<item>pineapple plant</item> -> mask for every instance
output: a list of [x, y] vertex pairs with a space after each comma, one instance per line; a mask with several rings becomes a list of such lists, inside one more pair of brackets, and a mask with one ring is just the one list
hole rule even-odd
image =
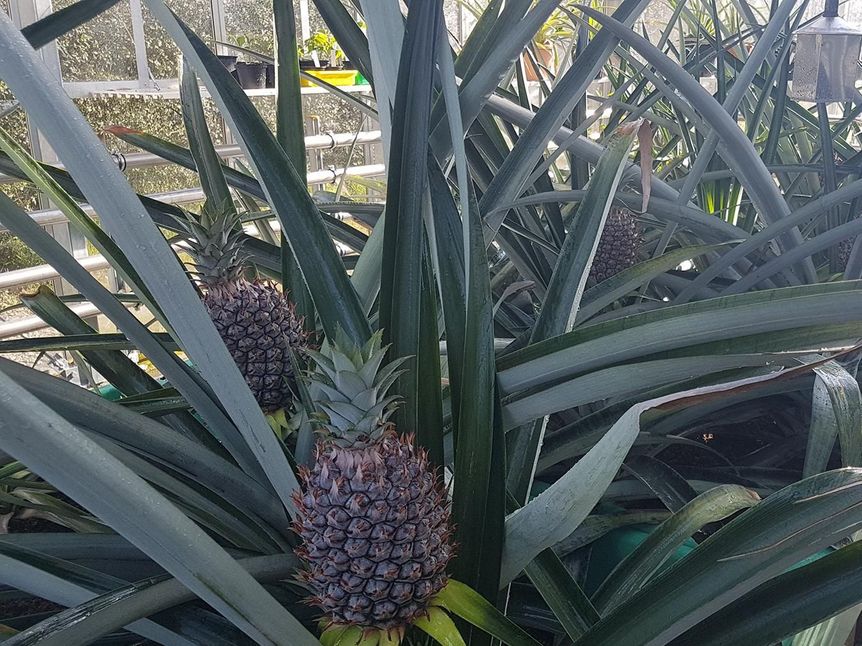
[[294, 377], [290, 354], [291, 349], [298, 350], [307, 347], [308, 337], [292, 303], [276, 285], [267, 281], [249, 280], [245, 277], [247, 268], [242, 249], [241, 217], [232, 204], [216, 206], [207, 201], [202, 209], [199, 220], [187, 213], [177, 220], [187, 234], [188, 249], [193, 259], [192, 275], [202, 291], [202, 300], [211, 319], [263, 411], [268, 414], [281, 410], [293, 400], [290, 381]]
[[608, 279], [622, 271], [631, 267], [637, 262], [637, 254], [639, 245], [641, 241], [641, 227], [634, 215], [627, 208], [613, 207], [609, 213], [595, 253], [589, 276], [589, 284], [596, 284]]
[[398, 643], [408, 626], [418, 619], [429, 615], [434, 596], [448, 583], [445, 569], [454, 549], [450, 540], [450, 508], [442, 481], [429, 462], [425, 449], [415, 447], [411, 437], [399, 435], [390, 420], [398, 398], [386, 393], [400, 373], [401, 360], [383, 364], [387, 347], [382, 347], [379, 332], [362, 348], [346, 349], [340, 341], [325, 354], [311, 352], [316, 365], [312, 373], [310, 391], [318, 409], [321, 437], [317, 443], [314, 467], [300, 472], [304, 492], [295, 494], [299, 514], [294, 527], [304, 542], [298, 552], [306, 566], [301, 577], [313, 594], [309, 601], [323, 612], [328, 632], [355, 630], [372, 640], [376, 637]]

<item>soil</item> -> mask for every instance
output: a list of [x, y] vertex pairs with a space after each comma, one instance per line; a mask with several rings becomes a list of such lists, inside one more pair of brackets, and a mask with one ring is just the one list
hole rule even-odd
[[0, 623], [4, 620], [24, 616], [48, 613], [55, 613], [63, 609], [63, 607], [47, 600], [37, 597], [28, 597], [30, 598], [12, 599], [0, 602]]
[[[39, 597], [26, 597], [22, 598], [0, 600], [0, 623], [7, 619], [24, 616], [58, 612], [64, 607]], [[8, 526], [9, 533], [51, 533], [72, 532], [69, 528], [63, 526], [42, 518], [34, 517], [21, 518], [15, 517], [9, 521]]]
[[73, 531], [66, 527], [42, 518], [33, 517], [25, 518], [16, 517], [9, 521], [9, 533], [53, 533], [70, 532]]

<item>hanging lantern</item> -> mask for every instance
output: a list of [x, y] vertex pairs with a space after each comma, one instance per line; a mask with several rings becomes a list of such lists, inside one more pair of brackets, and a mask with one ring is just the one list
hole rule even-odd
[[862, 47], [862, 31], [855, 29], [837, 15], [838, 0], [828, 0], [823, 15], [809, 25], [796, 31], [796, 50], [790, 96], [795, 99], [820, 103], [845, 102], [855, 100], [857, 96], [855, 84], [859, 76], [860, 65], [859, 60]]

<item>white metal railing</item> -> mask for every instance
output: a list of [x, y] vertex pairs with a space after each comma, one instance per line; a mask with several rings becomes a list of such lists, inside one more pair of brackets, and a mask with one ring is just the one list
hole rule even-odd
[[[50, 265], [45, 264], [28, 268], [0, 273], [0, 290], [6, 290], [60, 278], [59, 272]], [[384, 164], [315, 171], [307, 174], [309, 184], [327, 183], [336, 181], [341, 175], [368, 177], [384, 175], [386, 171]], [[38, 317], [33, 316], [6, 322], [0, 321], [0, 340], [49, 327]], [[199, 188], [191, 188], [178, 191], [149, 195], [154, 199], [168, 203], [177, 204], [200, 201], [204, 199], [203, 191]], [[58, 209], [47, 209], [30, 213], [36, 223], [43, 226], [53, 225], [67, 221], [65, 215]], [[88, 271], [92, 272], [111, 267], [109, 262], [101, 254], [78, 258], [78, 262]], [[98, 314], [98, 309], [88, 302], [71, 307], [82, 318]], [[91, 206], [83, 205], [83, 210], [90, 215], [95, 214]], [[1, 225], [0, 231], [6, 231]]]
[[[307, 150], [330, 150], [338, 147], [351, 145], [355, 141], [357, 145], [377, 143], [381, 141], [381, 130], [372, 130], [355, 133], [333, 133], [329, 132], [305, 137], [305, 146]], [[114, 156], [122, 169], [149, 167], [170, 164], [161, 157], [152, 153], [142, 152], [138, 153], [119, 153]], [[223, 144], [215, 147], [218, 154], [224, 159], [241, 157], [243, 154], [239, 144]], [[20, 180], [0, 173], [0, 183], [8, 183]], [[58, 162], [51, 165], [61, 169], [65, 168], [62, 163]], [[314, 183], [310, 179], [308, 183]]]
[[[46, 264], [12, 271], [0, 272], [0, 291], [58, 278], [59, 274], [51, 265]], [[77, 259], [81, 266], [91, 272], [108, 267], [110, 262], [101, 255], [93, 255]]]
[[[386, 169], [384, 164], [374, 164], [369, 165], [341, 168], [325, 169], [308, 173], [307, 180], [309, 184], [319, 184], [336, 182], [342, 175], [361, 177], [372, 177], [385, 175]], [[205, 198], [201, 188], [189, 188], [163, 193], [152, 194], [148, 196], [158, 201], [170, 204], [180, 204], [201, 201]], [[31, 218], [41, 226], [48, 226], [66, 222], [68, 218], [58, 209], [45, 209], [30, 212]], [[82, 205], [84, 212], [91, 216], [95, 215], [94, 209], [88, 205]], [[8, 230], [0, 223], [0, 233]], [[0, 289], [4, 289], [1, 280]]]
[[[48, 327], [42, 319], [37, 316], [30, 316], [6, 322], [0, 322], [0, 340], [17, 336], [27, 333], [37, 331]], [[88, 318], [96, 315], [100, 312], [97, 307], [88, 302], [71, 305], [70, 309], [81, 318]]]

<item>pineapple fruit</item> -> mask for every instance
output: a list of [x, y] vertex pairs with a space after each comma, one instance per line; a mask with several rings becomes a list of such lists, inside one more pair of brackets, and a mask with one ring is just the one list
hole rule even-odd
[[206, 202], [198, 221], [189, 214], [177, 220], [188, 235], [187, 241], [194, 267], [192, 274], [203, 292], [202, 300], [217, 330], [263, 411], [268, 414], [282, 409], [293, 400], [289, 380], [294, 377], [289, 349], [299, 350], [307, 347], [307, 336], [292, 304], [275, 284], [258, 280], [250, 281], [244, 277], [246, 265], [242, 250], [240, 216], [230, 203], [218, 208]]
[[398, 643], [409, 625], [428, 614], [434, 597], [447, 583], [445, 569], [453, 551], [450, 539], [450, 509], [442, 481], [429, 463], [425, 450], [414, 447], [410, 437], [399, 436], [390, 420], [397, 398], [386, 393], [399, 374], [400, 361], [382, 364], [387, 349], [382, 347], [378, 333], [361, 349], [346, 350], [339, 342], [326, 354], [309, 352], [317, 365], [311, 377], [310, 391], [321, 419], [321, 437], [316, 446], [316, 464], [300, 473], [304, 491], [295, 495], [298, 511], [295, 527], [303, 542], [297, 552], [306, 565], [301, 577], [313, 594], [309, 601], [323, 612], [328, 632], [353, 630], [371, 640], [378, 638], [388, 643]]
[[634, 265], [637, 261], [637, 253], [641, 238], [641, 231], [639, 223], [628, 209], [615, 207], [609, 213], [595, 253], [589, 276], [589, 284], [597, 284]]

